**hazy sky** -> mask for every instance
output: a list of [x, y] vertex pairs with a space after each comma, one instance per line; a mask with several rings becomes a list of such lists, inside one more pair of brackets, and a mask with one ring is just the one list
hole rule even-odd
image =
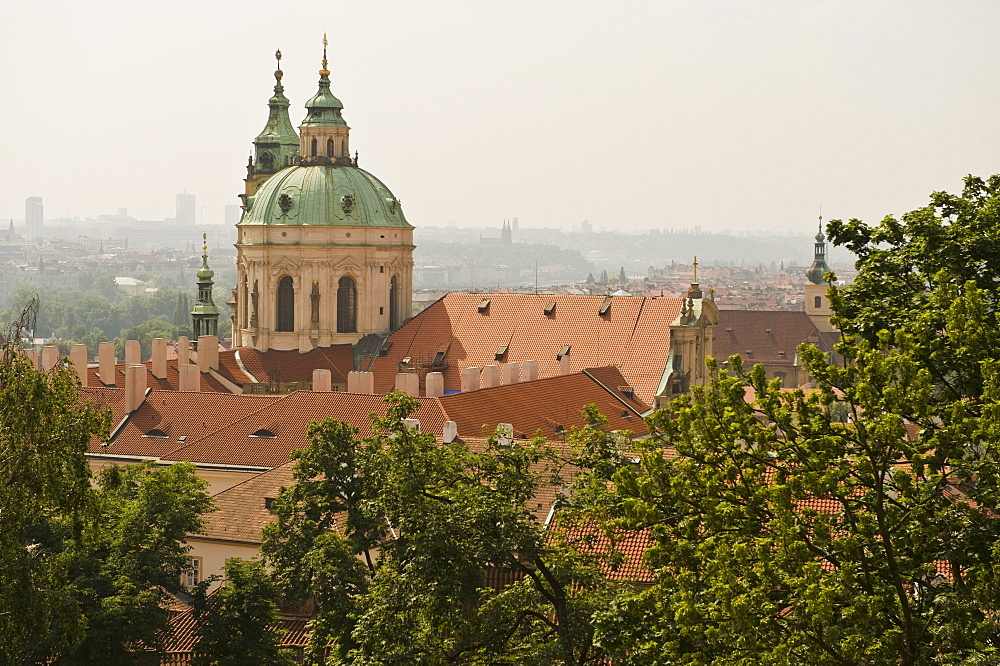
[[391, 187], [414, 225], [493, 225], [517, 215], [522, 226], [573, 227], [588, 218], [595, 228], [630, 230], [669, 227], [792, 230], [810, 228], [822, 204], [825, 217], [877, 217], [921, 206], [932, 190], [960, 188], [962, 175], [1000, 173], [1000, 1], [689, 0], [578, 2], [533, 1], [313, 2], [54, 2], [6, 2], [0, 27], [2, 157], [0, 161], [0, 217], [21, 219], [25, 196], [43, 196], [46, 217], [94, 216], [124, 207], [141, 219], [173, 217], [176, 192], [195, 193], [206, 222], [221, 222], [224, 204], [238, 203], [252, 140], [265, 124], [276, 48], [280, 47], [294, 126], [305, 116], [304, 102], [316, 92], [323, 31], [329, 33], [333, 91], [343, 102], [361, 164]]

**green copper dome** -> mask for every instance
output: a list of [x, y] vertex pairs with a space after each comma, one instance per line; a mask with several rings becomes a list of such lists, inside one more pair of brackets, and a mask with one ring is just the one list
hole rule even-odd
[[401, 210], [399, 202], [384, 184], [371, 174], [357, 167], [312, 165], [287, 167], [266, 180], [253, 196], [247, 198], [247, 208], [241, 220], [240, 225], [305, 225], [410, 227]]

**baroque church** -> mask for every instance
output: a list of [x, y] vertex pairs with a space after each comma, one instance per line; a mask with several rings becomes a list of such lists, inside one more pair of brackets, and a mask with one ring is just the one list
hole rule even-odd
[[406, 220], [397, 197], [377, 177], [359, 167], [357, 150], [351, 157], [349, 128], [343, 116], [343, 103], [332, 93], [324, 36], [324, 51], [317, 93], [306, 102], [307, 115], [296, 132], [289, 119], [289, 101], [284, 94], [279, 50], [274, 93], [268, 102], [269, 116], [263, 131], [254, 139], [254, 150], [247, 167], [242, 217], [238, 225], [238, 283], [235, 291], [234, 346], [260, 350], [297, 350], [302, 353], [318, 347], [357, 342], [367, 334], [386, 334], [398, 328], [412, 309], [413, 228]]

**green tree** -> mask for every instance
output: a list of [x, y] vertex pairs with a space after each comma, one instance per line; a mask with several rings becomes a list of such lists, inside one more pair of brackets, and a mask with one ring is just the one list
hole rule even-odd
[[[411, 430], [401, 421], [417, 407], [414, 399], [393, 393], [386, 419], [376, 419], [378, 435], [358, 442], [354, 429], [330, 419], [310, 425], [311, 448], [296, 454], [295, 486], [283, 491], [274, 505], [277, 521], [265, 531], [263, 553], [287, 596], [314, 599], [319, 613], [312, 624], [314, 651], [332, 645], [331, 663], [360, 665], [393, 663], [546, 664], [603, 664], [603, 651], [592, 642], [591, 616], [617, 594], [619, 586], [605, 579], [596, 558], [547, 532], [541, 522], [549, 509], [536, 499], [541, 488], [571, 484], [570, 469], [593, 469], [605, 482], [621, 460], [616, 439], [604, 431], [599, 416], [591, 413], [595, 425], [579, 431], [565, 447], [552, 447], [540, 440], [490, 441], [485, 451], [472, 451], [464, 443], [437, 444], [433, 436]], [[486, 571], [504, 572], [512, 583], [495, 590], [488, 588]], [[579, 496], [589, 494], [584, 483]]]
[[242, 666], [248, 664], [267, 666], [281, 666], [295, 663], [286, 651], [279, 649], [278, 635], [274, 630], [279, 621], [278, 610], [273, 600], [277, 596], [272, 578], [260, 562], [235, 558], [227, 561], [225, 568], [225, 584], [213, 593], [208, 594], [208, 588], [215, 581], [214, 577], [202, 582], [195, 591], [193, 601], [196, 634], [198, 638], [195, 650], [198, 656], [193, 661], [194, 666]]
[[189, 547], [185, 542], [186, 535], [200, 533], [203, 523], [201, 515], [212, 506], [206, 483], [197, 477], [191, 463], [179, 463], [164, 467], [148, 465], [113, 466], [102, 471], [97, 478], [94, 513], [84, 529], [81, 540], [64, 543], [65, 552], [69, 559], [70, 586], [88, 624], [81, 640], [73, 645], [48, 645], [38, 656], [59, 655], [62, 664], [92, 664], [129, 663], [138, 647], [157, 649], [168, 631], [169, 612], [166, 607], [170, 593], [181, 590], [180, 575], [187, 568]]
[[[0, 657], [6, 663], [19, 663], [41, 642], [75, 643], [81, 641], [87, 625], [71, 582], [70, 556], [62, 544], [82, 544], [93, 503], [90, 470], [84, 455], [92, 438], [106, 436], [111, 422], [107, 411], [79, 403], [75, 374], [60, 365], [47, 372], [39, 372], [17, 349], [24, 328], [31, 328], [31, 308], [6, 333], [0, 365], [0, 557], [5, 564], [0, 569]], [[53, 521], [57, 521], [63, 533], [56, 536]]]

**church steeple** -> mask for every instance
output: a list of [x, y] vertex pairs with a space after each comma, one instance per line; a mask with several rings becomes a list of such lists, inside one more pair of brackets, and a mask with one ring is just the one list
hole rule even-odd
[[283, 95], [281, 60], [281, 53], [279, 49], [275, 54], [278, 66], [274, 74], [276, 81], [273, 95], [268, 101], [269, 115], [266, 125], [254, 141], [255, 158], [248, 164], [247, 196], [253, 195], [258, 185], [270, 175], [284, 168], [292, 165], [298, 155], [299, 138], [290, 120], [288, 110], [291, 102]]
[[214, 303], [212, 297], [214, 271], [209, 267], [207, 257], [207, 234], [203, 234], [203, 264], [197, 272], [198, 299], [191, 313], [193, 322], [193, 331], [196, 339], [203, 335], [217, 335], [218, 327], [219, 309]]
[[819, 218], [819, 230], [815, 237], [814, 256], [814, 260], [806, 272], [806, 276], [812, 284], [820, 285], [825, 284], [824, 279], [824, 275], [831, 270], [825, 261], [826, 249], [825, 237], [822, 228], [822, 216], [820, 213]]
[[317, 93], [306, 102], [307, 114], [300, 127], [300, 142], [299, 153], [302, 165], [329, 165], [348, 166], [352, 165], [349, 148], [349, 128], [342, 117], [343, 103], [331, 92], [327, 55], [328, 41], [324, 33], [323, 42], [323, 56]]

